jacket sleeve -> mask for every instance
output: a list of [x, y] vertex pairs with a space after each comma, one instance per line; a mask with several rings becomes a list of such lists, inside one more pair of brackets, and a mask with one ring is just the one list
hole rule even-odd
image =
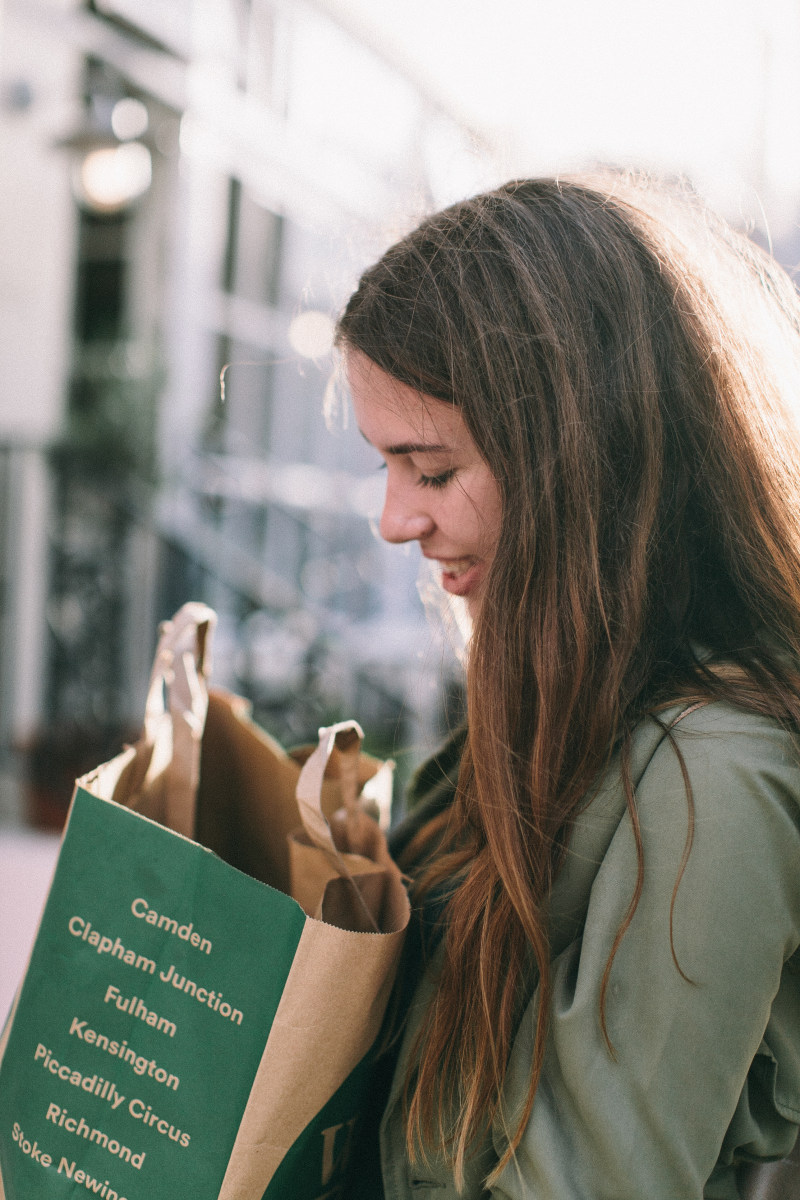
[[[516, 1155], [490, 1193], [497, 1200], [683, 1200], [732, 1195], [733, 1156], [780, 1156], [790, 1150], [800, 1117], [800, 839], [800, 772], [796, 740], [771, 722], [715, 704], [687, 717], [674, 731], [691, 785], [694, 826], [693, 846], [675, 897], [671, 937], [670, 912], [690, 821], [690, 806], [679, 759], [668, 740], [660, 743], [639, 780], [636, 796], [644, 849], [644, 883], [638, 907], [612, 964], [605, 1015], [614, 1055], [604, 1041], [599, 1019], [602, 976], [634, 889], [638, 864], [630, 819], [625, 814], [606, 841], [579, 930], [554, 960], [554, 996], [545, 1062], [534, 1107]], [[499, 1156], [507, 1145], [504, 1123], [512, 1132], [528, 1087], [537, 997], [533, 998], [514, 1045], [504, 1088], [504, 1120], [497, 1120], [492, 1136]], [[569, 892], [569, 873], [581, 872], [591, 839], [594, 803], [579, 818], [561, 885]]]

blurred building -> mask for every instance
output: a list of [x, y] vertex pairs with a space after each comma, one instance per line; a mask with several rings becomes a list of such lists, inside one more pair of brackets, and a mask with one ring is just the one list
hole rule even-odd
[[441, 651], [431, 642], [416, 595], [416, 560], [382, 548], [369, 527], [380, 500], [368, 475], [375, 457], [339, 416], [332, 436], [321, 417], [331, 372], [331, 321], [362, 268], [414, 214], [445, 199], [443, 178], [463, 195], [476, 164], [474, 135], [377, 47], [312, 0], [0, 0], [0, 379], [0, 752], [9, 763], [19, 751], [32, 774], [38, 819], [65, 802], [75, 773], [98, 762], [138, 729], [157, 624], [188, 598], [207, 600], [220, 614], [215, 680], [251, 697], [258, 716], [285, 742], [305, 739], [328, 719], [358, 715], [377, 750], [430, 746], [442, 712]]

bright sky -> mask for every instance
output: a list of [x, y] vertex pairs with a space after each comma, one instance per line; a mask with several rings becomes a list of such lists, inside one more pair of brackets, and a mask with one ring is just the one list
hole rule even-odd
[[763, 202], [774, 224], [796, 219], [800, 182], [800, 8], [796, 0], [403, 0], [402, 5], [374, 0], [327, 0], [327, 6], [386, 35], [393, 49], [479, 125], [496, 131], [508, 146], [511, 169], [542, 170], [565, 169], [588, 157], [688, 172], [707, 197], [733, 215], [738, 209], [753, 215]]

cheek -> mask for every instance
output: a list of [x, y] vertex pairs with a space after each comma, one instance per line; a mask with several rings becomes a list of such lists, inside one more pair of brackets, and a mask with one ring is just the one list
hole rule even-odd
[[502, 507], [500, 493], [493, 476], [482, 473], [464, 482], [462, 489], [456, 489], [439, 510], [437, 524], [453, 536], [455, 543], [460, 544], [465, 551], [487, 559], [493, 557], [502, 527]]
[[475, 512], [477, 519], [477, 533], [483, 548], [485, 552], [493, 552], [497, 545], [502, 527], [502, 501], [499, 488], [492, 476], [484, 481], [475, 508]]

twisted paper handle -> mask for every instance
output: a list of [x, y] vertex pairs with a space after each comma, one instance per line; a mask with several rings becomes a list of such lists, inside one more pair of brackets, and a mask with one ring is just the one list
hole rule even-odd
[[339, 875], [350, 882], [360, 908], [365, 915], [370, 926], [376, 932], [381, 932], [367, 906], [345, 860], [336, 845], [321, 805], [322, 786], [327, 765], [335, 746], [340, 755], [340, 778], [345, 814], [355, 817], [361, 810], [358, 795], [358, 762], [363, 732], [356, 721], [348, 721], [319, 729], [319, 743], [304, 765], [297, 783], [296, 796], [302, 822], [307, 834], [315, 846], [323, 852]]
[[[211, 646], [217, 618], [213, 610], [200, 602], [189, 602], [182, 607], [172, 620], [163, 623], [149, 683], [144, 722], [144, 738], [153, 745], [153, 755], [148, 772], [151, 777], [163, 772], [166, 784], [164, 822], [169, 828], [188, 837], [193, 836], [202, 737], [208, 708], [208, 678], [211, 672]], [[165, 725], [172, 736], [164, 737]]]

